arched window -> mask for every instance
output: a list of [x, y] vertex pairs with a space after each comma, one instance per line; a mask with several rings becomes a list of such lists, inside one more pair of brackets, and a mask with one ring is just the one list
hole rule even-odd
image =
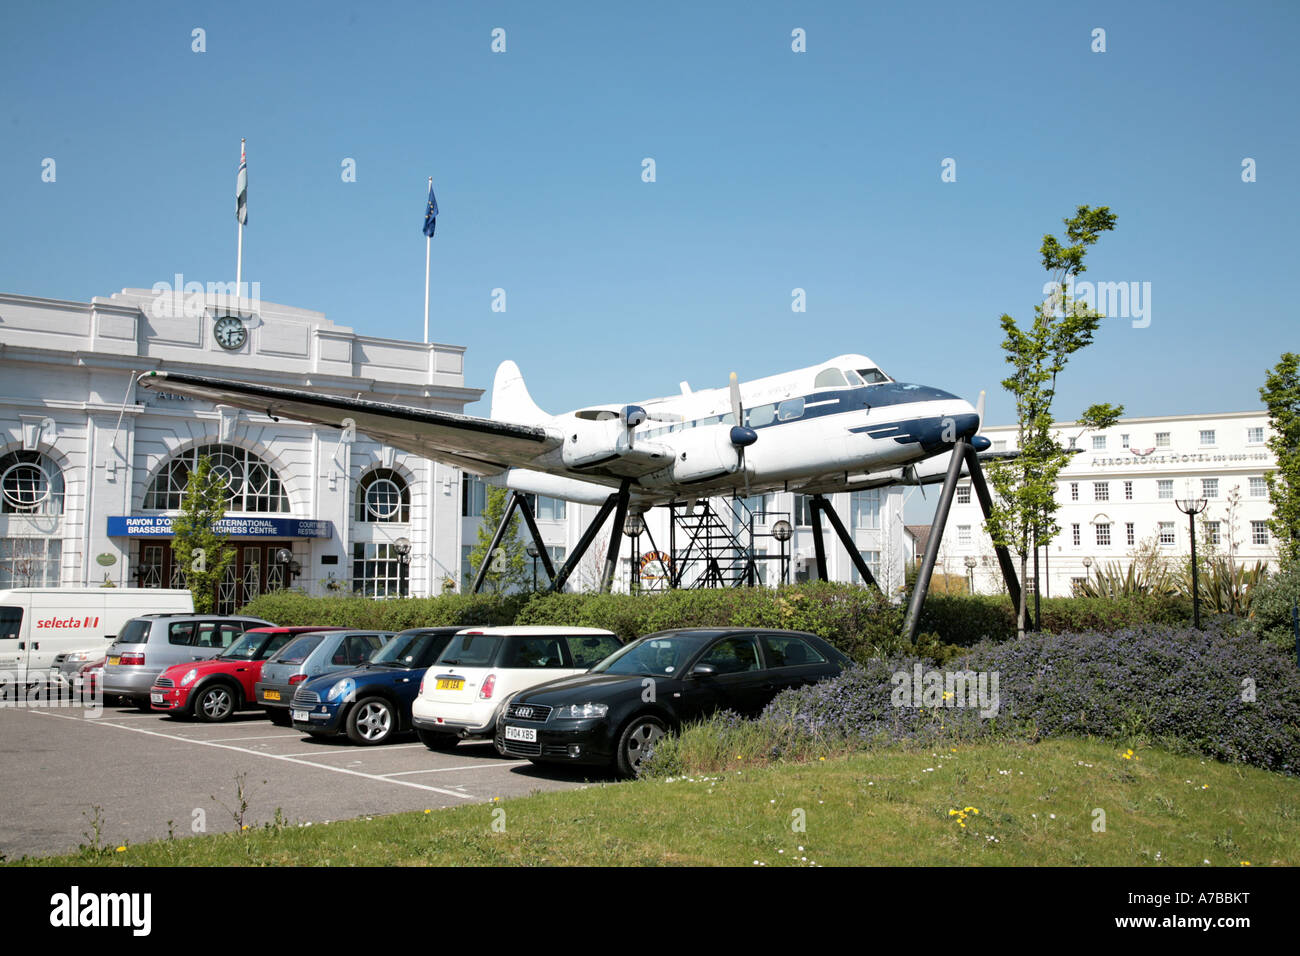
[[395, 471], [383, 468], [375, 468], [368, 472], [358, 484], [356, 499], [356, 522], [379, 522], [408, 523], [410, 519], [410, 493], [406, 481]]
[[166, 464], [151, 483], [146, 493], [143, 507], [147, 510], [175, 511], [180, 509], [189, 476], [196, 466], [199, 458], [205, 456], [210, 459], [212, 472], [217, 475], [227, 488], [226, 506], [228, 511], [239, 513], [284, 513], [290, 510], [282, 481], [272, 468], [254, 453], [232, 445], [210, 444], [195, 447], [178, 455]]
[[18, 450], [0, 457], [0, 514], [61, 515], [64, 509], [65, 485], [61, 470], [53, 461], [36, 451]]

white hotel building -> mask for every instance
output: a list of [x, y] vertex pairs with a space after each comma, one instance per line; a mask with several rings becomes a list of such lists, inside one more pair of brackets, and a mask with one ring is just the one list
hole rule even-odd
[[[1263, 410], [1205, 415], [1123, 419], [1102, 432], [1088, 432], [1070, 421], [1054, 426], [1062, 443], [1081, 449], [1063, 469], [1058, 482], [1056, 519], [1062, 533], [1039, 555], [1043, 596], [1070, 596], [1074, 582], [1114, 563], [1126, 568], [1134, 550], [1145, 543], [1155, 545], [1175, 563], [1190, 554], [1189, 518], [1176, 508], [1176, 499], [1206, 498], [1208, 508], [1196, 517], [1199, 544], [1208, 536], [1220, 553], [1231, 554], [1244, 563], [1277, 562], [1277, 547], [1266, 525], [1272, 513], [1263, 477], [1275, 464], [1266, 442], [1268, 418]], [[959, 484], [935, 571], [973, 579], [976, 592], [993, 593], [1004, 588], [978, 503], [972, 496], [968, 479]], [[983, 428], [995, 450], [1016, 448], [1016, 426]], [[975, 568], [967, 569], [967, 558], [975, 558]]]
[[[199, 454], [209, 455], [230, 483], [227, 527], [238, 556], [218, 594], [220, 609], [230, 611], [262, 591], [287, 585], [310, 592], [429, 595], [466, 587], [468, 553], [476, 541], [486, 487], [457, 470], [333, 428], [315, 426], [132, 387], [135, 375], [160, 368], [292, 388], [307, 388], [458, 413], [484, 393], [464, 383], [464, 347], [367, 337], [312, 310], [205, 294], [162, 302], [152, 290], [130, 289], [86, 303], [0, 293], [0, 589], [21, 586], [167, 586], [179, 583], [180, 568], [171, 555], [169, 517], [177, 513], [188, 472]], [[892, 589], [903, 583], [903, 493], [888, 489], [829, 496], [873, 573]], [[776, 584], [781, 572], [779, 544], [766, 531], [782, 516], [795, 527], [785, 549], [791, 581], [816, 576], [812, 537], [804, 498], [784, 493], [748, 502], [767, 514], [757, 522], [754, 545], [761, 579]], [[575, 545], [597, 508], [539, 497], [533, 502], [540, 530], [556, 565]], [[604, 560], [610, 521], [570, 580], [570, 590], [594, 585]], [[828, 575], [834, 580], [856, 581], [856, 571], [831, 529], [826, 528]], [[646, 516], [650, 534], [640, 537], [641, 552], [670, 547], [666, 511], [657, 509]], [[627, 588], [634, 574], [630, 542], [622, 541], [616, 587]], [[401, 538], [411, 542], [407, 560], [394, 547]]]

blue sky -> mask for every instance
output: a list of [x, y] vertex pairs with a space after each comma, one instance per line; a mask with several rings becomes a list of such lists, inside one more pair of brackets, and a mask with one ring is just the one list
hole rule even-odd
[[[1112, 318], [1061, 379], [1056, 413], [1066, 419], [1096, 400], [1123, 404], [1132, 416], [1257, 408], [1259, 383], [1282, 351], [1300, 349], [1294, 301], [1298, 59], [1292, 49], [1300, 19], [1295, 3], [923, 4], [654, 3], [223, 3], [49, 4], [9, 0], [0, 16], [4, 140], [0, 290], [77, 300], [171, 279], [233, 280], [235, 252], [234, 190], [240, 136], [248, 138], [250, 181], [244, 272], [269, 300], [317, 309], [365, 334], [420, 339], [422, 322], [425, 181], [432, 174], [442, 212], [433, 246], [432, 338], [467, 346], [467, 383], [487, 389], [498, 361], [517, 359], [538, 403], [552, 411], [674, 392], [681, 378], [700, 388], [807, 364], [841, 352], [864, 351], [896, 378], [942, 386], [972, 398], [987, 387], [989, 421], [1009, 421], [998, 316], [1030, 317], [1044, 280], [1037, 246], [1079, 204], [1109, 204], [1119, 224], [1090, 254], [1088, 279], [1152, 283], [1150, 327]], [[1258, 182], [1241, 182], [1242, 158], [1256, 160]], [[791, 312], [793, 288], [806, 289], [807, 313]], [[506, 53], [490, 52], [492, 29], [506, 30]], [[941, 160], [955, 158], [957, 182], [941, 182]], [[791, 52], [792, 29], [806, 30], [807, 53]], [[491, 312], [492, 289], [506, 289], [507, 312]], [[57, 182], [41, 182], [43, 158], [56, 159]], [[642, 158], [655, 159], [657, 182], [641, 182]], [[206, 53], [191, 52], [193, 28], [206, 30]], [[1106, 30], [1106, 53], [1090, 51], [1095, 27]], [[343, 159], [356, 160], [357, 182], [341, 181]]]

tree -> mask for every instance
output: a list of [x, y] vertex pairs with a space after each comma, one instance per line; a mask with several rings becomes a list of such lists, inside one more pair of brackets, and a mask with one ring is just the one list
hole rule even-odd
[[[526, 546], [520, 534], [521, 517], [516, 513], [512, 518], [495, 554], [489, 556], [488, 551], [493, 536], [505, 513], [508, 490], [490, 486], [486, 490], [486, 498], [477, 535], [477, 541], [470, 553], [469, 562], [472, 574], [476, 574], [485, 559], [489, 559], [488, 570], [483, 582], [494, 592], [503, 592], [527, 588], [531, 582]], [[472, 577], [466, 584], [467, 591], [473, 581]]]
[[225, 515], [229, 483], [219, 474], [212, 471], [210, 458], [202, 455], [189, 475], [179, 514], [173, 521], [172, 558], [182, 566], [186, 587], [192, 592], [194, 608], [197, 613], [210, 613], [215, 609], [216, 591], [235, 555], [235, 550], [227, 545], [228, 536], [214, 530]]
[[1279, 553], [1288, 561], [1300, 561], [1300, 370], [1300, 355], [1288, 352], [1283, 354], [1278, 364], [1267, 373], [1265, 385], [1260, 390], [1260, 395], [1267, 409], [1271, 432], [1267, 443], [1277, 462], [1276, 470], [1267, 472], [1265, 478], [1273, 514], [1268, 526], [1279, 542]]
[[[1072, 455], [1053, 432], [1052, 406], [1057, 379], [1074, 353], [1090, 345], [1102, 315], [1071, 294], [1075, 277], [1085, 271], [1084, 257], [1101, 232], [1113, 230], [1116, 218], [1107, 207], [1078, 206], [1074, 216], [1065, 220], [1067, 245], [1046, 234], [1040, 248], [1043, 265], [1051, 277], [1048, 300], [1036, 306], [1033, 323], [1023, 330], [1012, 316], [1004, 314], [999, 322], [1005, 335], [1002, 345], [1013, 371], [1001, 384], [1015, 397], [1018, 423], [1018, 458], [990, 463], [989, 478], [995, 492], [994, 506], [986, 527], [994, 542], [1015, 551], [1019, 557], [1021, 582], [1026, 582], [1029, 555], [1033, 548], [1049, 544], [1060, 530], [1055, 520], [1057, 477]], [[1115, 423], [1124, 409], [1103, 403], [1090, 406], [1077, 421], [1086, 429], [1103, 429]], [[1023, 587], [1017, 614], [1018, 636], [1025, 634], [1029, 587]]]

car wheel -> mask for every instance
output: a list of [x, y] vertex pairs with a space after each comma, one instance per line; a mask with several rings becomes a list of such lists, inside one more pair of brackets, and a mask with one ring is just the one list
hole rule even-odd
[[278, 726], [287, 726], [291, 725], [291, 715], [289, 710], [280, 708], [267, 708], [265, 712], [272, 723]]
[[363, 745], [373, 745], [385, 743], [397, 732], [398, 718], [392, 704], [382, 697], [370, 697], [357, 702], [349, 712], [346, 724], [347, 736], [355, 743]]
[[633, 719], [625, 728], [619, 739], [616, 758], [616, 769], [621, 776], [632, 777], [637, 775], [642, 761], [652, 748], [655, 742], [667, 733], [667, 728], [660, 719], [650, 716], [641, 716]]
[[455, 749], [459, 743], [459, 738], [456, 734], [425, 730], [417, 728], [416, 732], [419, 739], [428, 749], [435, 751], [449, 751]]
[[236, 694], [228, 685], [219, 683], [200, 689], [193, 704], [192, 711], [196, 719], [205, 722], [221, 722], [227, 720], [236, 708]]

